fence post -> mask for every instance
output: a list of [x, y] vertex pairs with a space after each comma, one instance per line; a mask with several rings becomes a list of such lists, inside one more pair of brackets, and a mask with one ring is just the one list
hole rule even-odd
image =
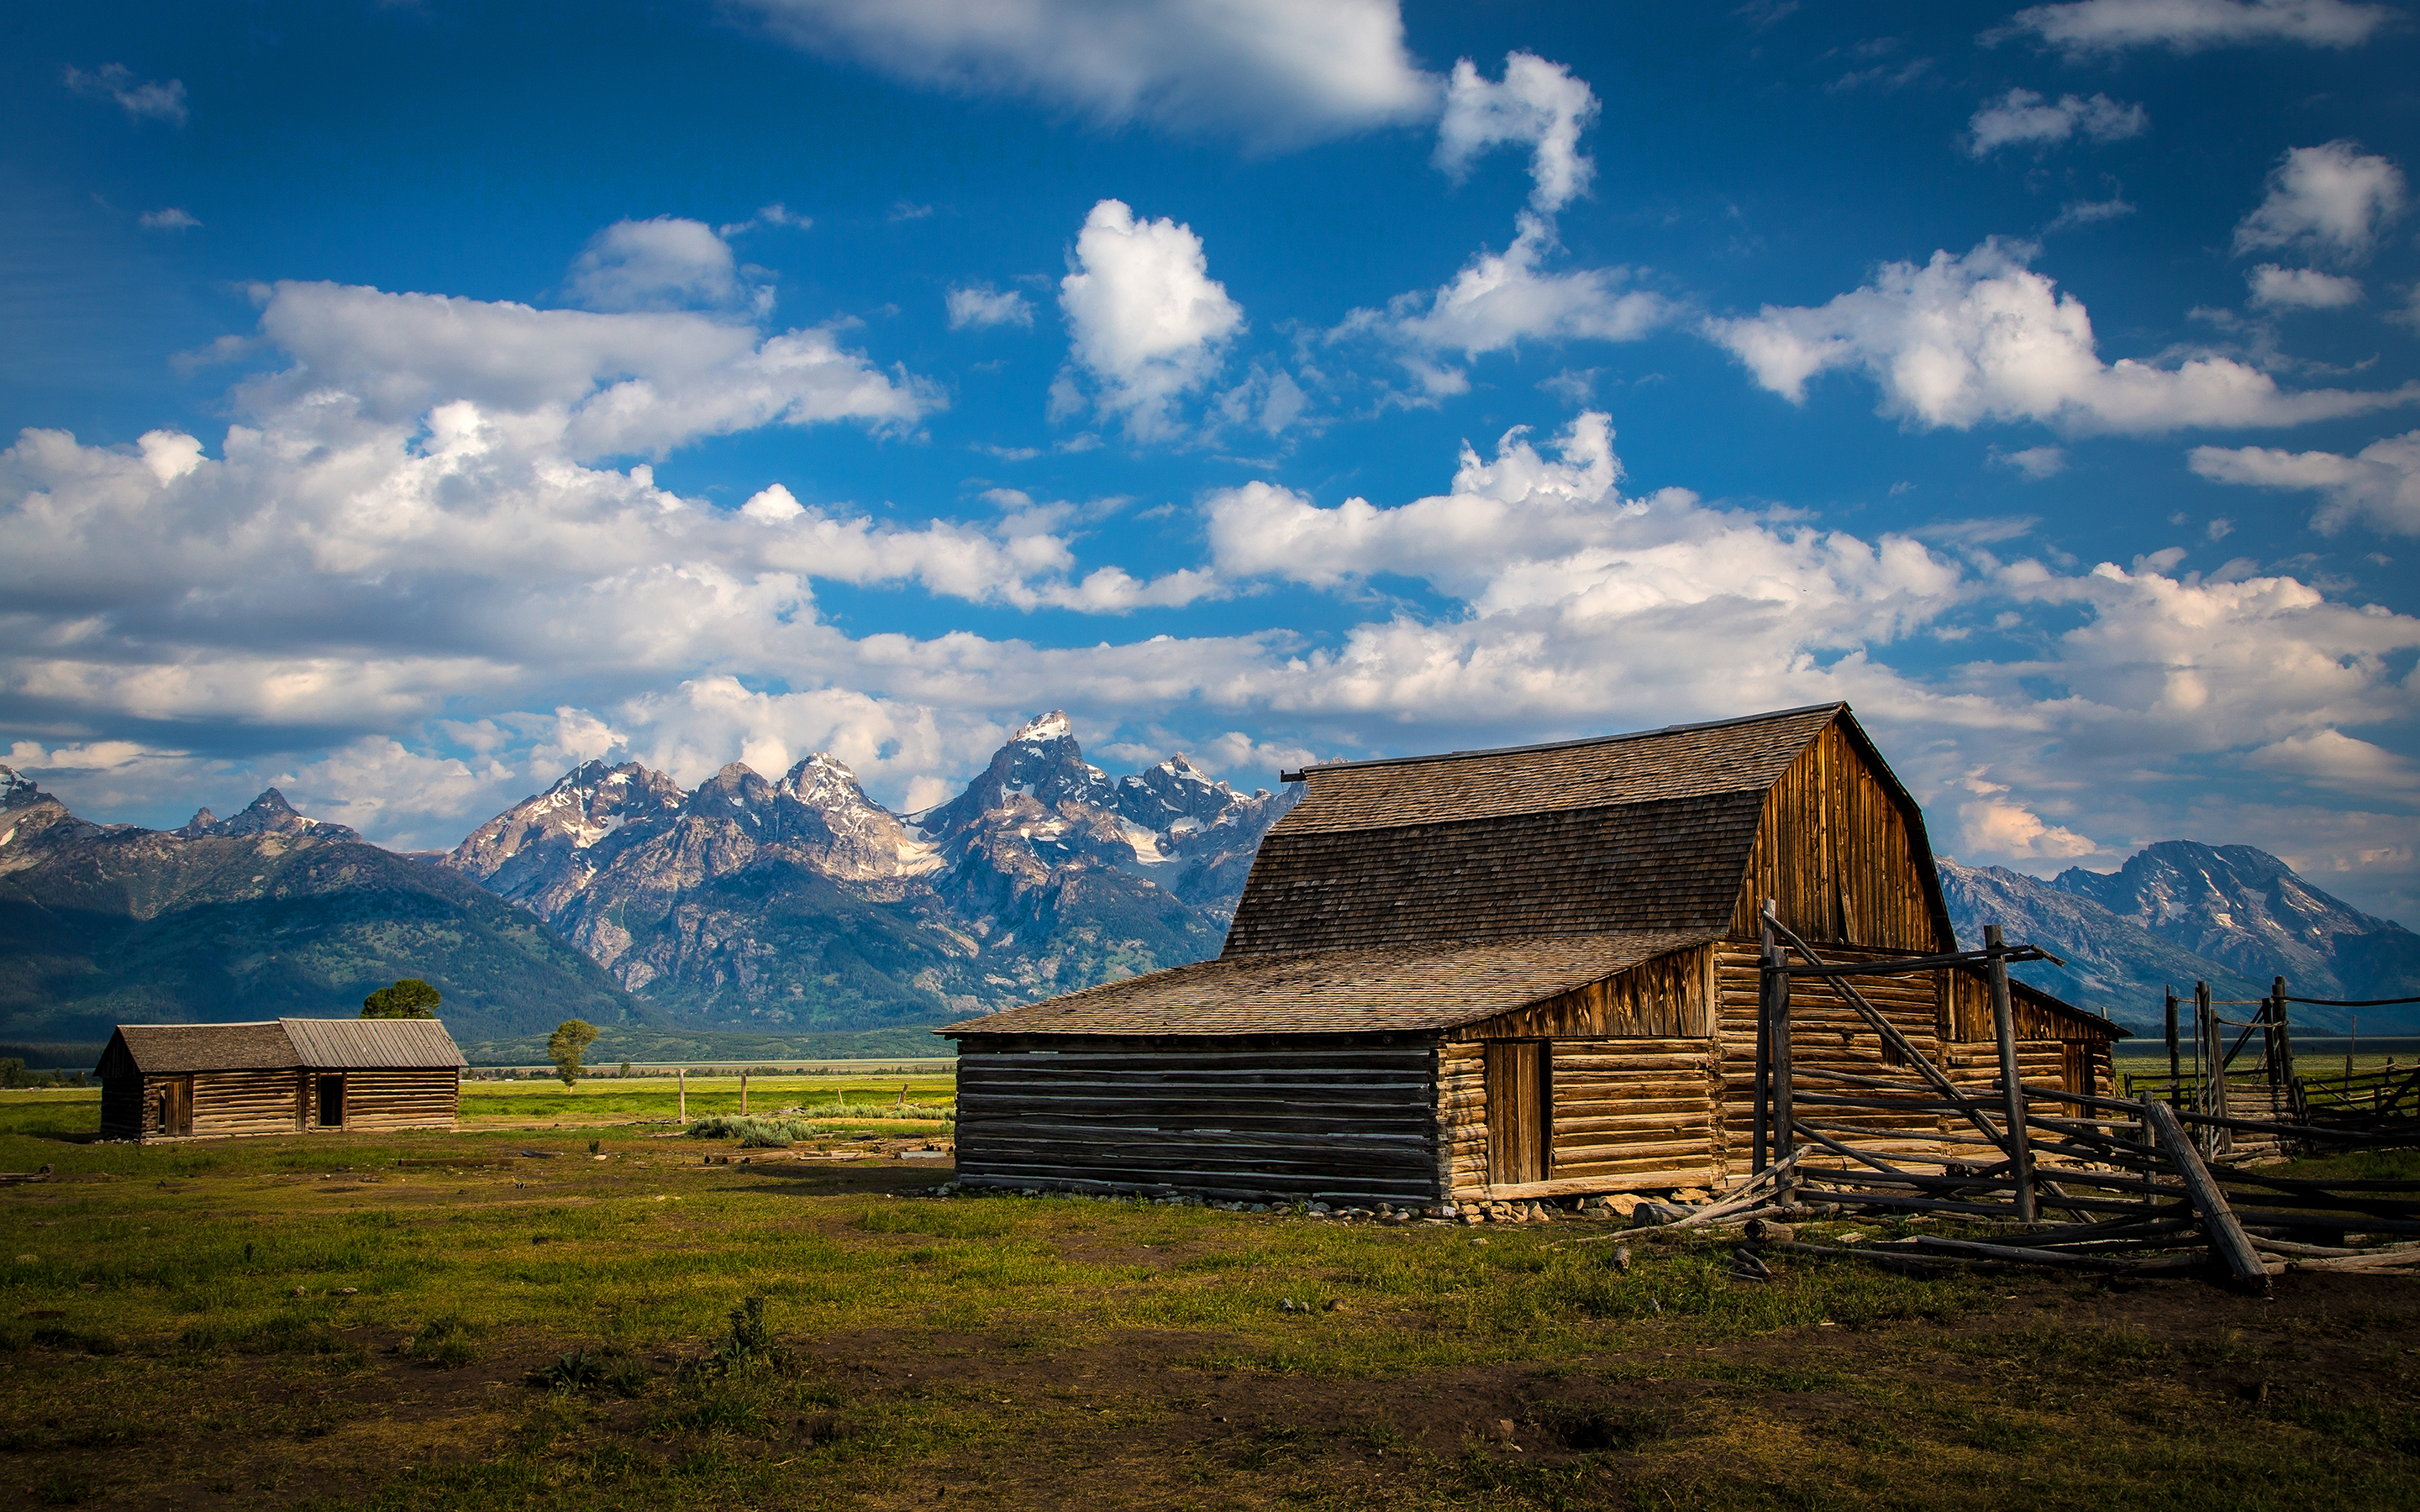
[[1752, 1174], [1761, 1174], [1769, 1164], [1772, 1070], [1774, 976], [1764, 968], [1770, 964], [1776, 941], [1769, 920], [1761, 925], [1760, 965], [1757, 1008]]
[[2277, 1080], [2289, 1086], [2296, 1080], [2288, 1011], [2287, 980], [2281, 976], [2273, 980], [2270, 1015], [2273, 1027]]
[[2007, 1149], [2016, 1188], [2017, 1216], [2021, 1222], [2037, 1222], [2038, 1214], [2026, 1132], [2025, 1096], [2021, 1081], [2002, 928], [1996, 924], [1985, 926], [1985, 947], [1989, 953], [1988, 975], [2005, 1096]]
[[2179, 1019], [2179, 999], [2172, 986], [2167, 986], [2164, 996], [2164, 1022], [2171, 1099], [2180, 1094], [2180, 1055]]
[[739, 1104], [739, 1112], [742, 1117], [747, 1116], [749, 1094], [749, 1072], [744, 1069], [740, 1072]]
[[1774, 1138], [1772, 1153], [1776, 1162], [1789, 1159], [1794, 1150], [1792, 1036], [1789, 979], [1786, 972], [1787, 949], [1776, 941], [1767, 946], [1764, 957], [1765, 979], [1771, 983], [1773, 1093], [1772, 1102]]

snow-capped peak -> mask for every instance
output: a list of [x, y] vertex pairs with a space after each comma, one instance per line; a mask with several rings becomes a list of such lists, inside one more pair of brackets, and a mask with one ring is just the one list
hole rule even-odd
[[1072, 736], [1072, 721], [1063, 711], [1055, 710], [1027, 722], [1012, 738], [1013, 742], [1042, 744]]

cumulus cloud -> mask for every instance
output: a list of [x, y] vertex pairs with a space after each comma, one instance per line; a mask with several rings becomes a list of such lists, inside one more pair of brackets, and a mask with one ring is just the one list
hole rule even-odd
[[1015, 291], [997, 291], [986, 285], [949, 288], [946, 299], [950, 329], [983, 328], [1005, 325], [1032, 327], [1033, 311], [1032, 303], [1021, 294]]
[[1281, 147], [1428, 118], [1437, 109], [1438, 81], [1416, 68], [1405, 49], [1396, 0], [744, 0], [782, 36], [818, 53], [850, 58], [912, 82], [971, 92], [1018, 95], [1073, 108], [1109, 125], [1140, 118], [1183, 130], [1231, 132], [1262, 147]]
[[2384, 228], [2401, 213], [2408, 193], [2400, 167], [2382, 156], [2361, 153], [2356, 144], [2341, 140], [2317, 147], [2290, 148], [2269, 177], [2266, 198], [2237, 226], [2233, 243], [2238, 254], [2288, 247], [2354, 262], [2368, 257]]
[[1122, 418], [1129, 433], [1140, 440], [1166, 437], [1178, 428], [1169, 410], [1176, 399], [1210, 380], [1223, 362], [1227, 343], [1244, 326], [1244, 311], [1209, 274], [1202, 241], [1189, 227], [1168, 218], [1138, 220], [1125, 203], [1109, 198], [1094, 205], [1078, 237], [1070, 273], [1061, 281], [1061, 304], [1070, 329], [1074, 360], [1097, 381], [1099, 408]]
[[2092, 855], [2102, 849], [2095, 841], [2070, 829], [2048, 823], [2021, 802], [2011, 801], [2009, 785], [1989, 781], [1989, 766], [1973, 768], [1959, 783], [1967, 795], [1955, 805], [1962, 850], [2009, 858], [2043, 858], [2069, 860]]
[[1518, 50], [1507, 55], [1502, 81], [1490, 83], [1467, 58], [1457, 62], [1448, 85], [1435, 155], [1438, 165], [1458, 180], [1466, 174], [1473, 159], [1492, 147], [1508, 143], [1530, 147], [1533, 188], [1529, 202], [1539, 211], [1550, 215], [1588, 190], [1594, 163], [1579, 149], [1580, 133], [1594, 120], [1600, 106], [1590, 87], [1562, 66]]
[[[591, 310], [618, 312], [730, 307], [758, 301], [758, 293], [743, 285], [731, 247], [715, 229], [696, 221], [661, 215], [648, 220], [625, 220], [598, 232], [572, 265], [567, 287], [576, 301]], [[760, 302], [769, 308], [769, 289]]]
[[2273, 448], [2195, 448], [2189, 455], [2189, 465], [2195, 473], [2217, 482], [2285, 490], [2319, 492], [2326, 500], [2312, 520], [2316, 528], [2330, 534], [2361, 522], [2392, 534], [2420, 535], [2420, 430], [2378, 440], [2352, 456], [2319, 451], [2293, 453]]
[[2098, 92], [2088, 99], [2070, 93], [2052, 102], [2034, 91], [2012, 87], [2000, 100], [1978, 110], [1970, 120], [1966, 149], [1978, 160], [2004, 147], [2029, 145], [2049, 146], [2078, 138], [2102, 143], [2136, 136], [2149, 130], [2149, 115], [2139, 104], [2120, 103]]
[[115, 101], [132, 120], [156, 119], [177, 127], [185, 125], [189, 116], [186, 86], [179, 80], [147, 81], [138, 78], [123, 64], [110, 63], [89, 72], [70, 66], [64, 69], [63, 81], [70, 90], [84, 97]]
[[2360, 302], [2365, 290], [2359, 280], [2306, 269], [2288, 269], [2275, 264], [2261, 264], [2247, 273], [2252, 303], [2257, 307], [2287, 309], [2339, 309]]
[[1639, 340], [1671, 320], [1678, 307], [1652, 290], [1633, 286], [1633, 270], [1621, 267], [1550, 270], [1543, 266], [1555, 246], [1552, 224], [1527, 210], [1519, 218], [1519, 234], [1502, 253], [1481, 252], [1447, 285], [1398, 296], [1383, 310], [1352, 311], [1331, 335], [1370, 334], [1412, 350], [1416, 366], [1435, 392], [1461, 392], [1462, 375], [1431, 364], [1437, 354], [1458, 352], [1466, 359], [1512, 348], [1523, 340]]
[[325, 387], [378, 422], [408, 419], [451, 400], [464, 403], [459, 424], [507, 430], [523, 442], [547, 435], [579, 458], [666, 451], [698, 438], [773, 424], [852, 420], [907, 428], [943, 402], [930, 383], [903, 374], [885, 375], [822, 327], [765, 335], [753, 327], [690, 312], [594, 313], [335, 285], [287, 282], [262, 290], [261, 334], [299, 360], [297, 367], [265, 380], [261, 402], [276, 404]]
[[1990, 454], [1993, 461], [2019, 471], [2029, 481], [2040, 481], [2063, 472], [2068, 465], [2068, 455], [2063, 448], [2053, 446], [2040, 446], [2004, 453], [1994, 447]]
[[1761, 385], [1797, 403], [1818, 374], [1842, 368], [1865, 373], [1882, 391], [1880, 412], [1921, 427], [1968, 428], [1986, 422], [2037, 421], [2075, 432], [2160, 433], [2180, 428], [2286, 425], [2420, 402], [2420, 383], [2387, 391], [2283, 391], [2268, 373], [2224, 356], [2192, 357], [2170, 368], [2129, 359], [2102, 363], [2085, 304], [2028, 266], [2038, 248], [1994, 239], [1962, 255], [1939, 250], [1926, 265], [1886, 263], [1866, 285], [1816, 307], [1765, 307], [1755, 316], [1709, 320], [1705, 333], [1744, 363]]
[[2116, 52], [2137, 47], [2164, 47], [2182, 54], [2220, 45], [2288, 42], [2318, 47], [2343, 48], [2360, 45], [2395, 19], [2397, 13], [2390, 7], [2340, 0], [2075, 0], [2071, 3], [2037, 6], [2018, 12], [2007, 26], [1984, 35], [1986, 43], [2027, 34], [2071, 55]]

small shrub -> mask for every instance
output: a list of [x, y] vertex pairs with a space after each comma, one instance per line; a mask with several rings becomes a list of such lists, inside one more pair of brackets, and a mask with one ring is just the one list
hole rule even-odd
[[647, 1374], [643, 1363], [611, 1350], [592, 1351], [583, 1348], [561, 1355], [557, 1361], [528, 1373], [528, 1383], [566, 1394], [588, 1391], [603, 1391], [632, 1398], [644, 1392]]
[[795, 1360], [788, 1350], [775, 1344], [765, 1318], [766, 1297], [748, 1297], [729, 1312], [726, 1336], [693, 1366], [699, 1375], [727, 1377], [758, 1370], [787, 1371], [795, 1366]]
[[794, 1142], [815, 1137], [820, 1133], [814, 1126], [799, 1119], [762, 1117], [719, 1115], [698, 1119], [686, 1132], [689, 1137], [706, 1139], [739, 1139], [742, 1148], [786, 1148]]
[[404, 1341], [399, 1352], [442, 1368], [458, 1368], [473, 1362], [478, 1356], [471, 1337], [477, 1332], [458, 1314], [447, 1314], [427, 1320], [412, 1336]]

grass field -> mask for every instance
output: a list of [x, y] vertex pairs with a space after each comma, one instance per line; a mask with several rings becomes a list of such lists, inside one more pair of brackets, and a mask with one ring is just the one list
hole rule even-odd
[[[0, 1092], [0, 1171], [54, 1166], [52, 1180], [0, 1188], [8, 1294], [0, 1310], [0, 1498], [14, 1505], [449, 1508], [1397, 1507], [2383, 1508], [2420, 1505], [2420, 1283], [2341, 1275], [2286, 1275], [2270, 1302], [2192, 1281], [1914, 1280], [1851, 1266], [1777, 1261], [1773, 1284], [1731, 1281], [1720, 1246], [1648, 1248], [1624, 1269], [1594, 1224], [1386, 1227], [1076, 1198], [937, 1197], [939, 1119], [817, 1116], [818, 1138], [788, 1149], [744, 1151], [673, 1129], [666, 1088], [473, 1086], [460, 1132], [133, 1146], [94, 1144], [96, 1093]], [[752, 1079], [751, 1112], [803, 1105], [809, 1078], [794, 1089]], [[899, 1108], [899, 1079], [839, 1089]], [[946, 1107], [939, 1083], [910, 1085], [908, 1103]]]

